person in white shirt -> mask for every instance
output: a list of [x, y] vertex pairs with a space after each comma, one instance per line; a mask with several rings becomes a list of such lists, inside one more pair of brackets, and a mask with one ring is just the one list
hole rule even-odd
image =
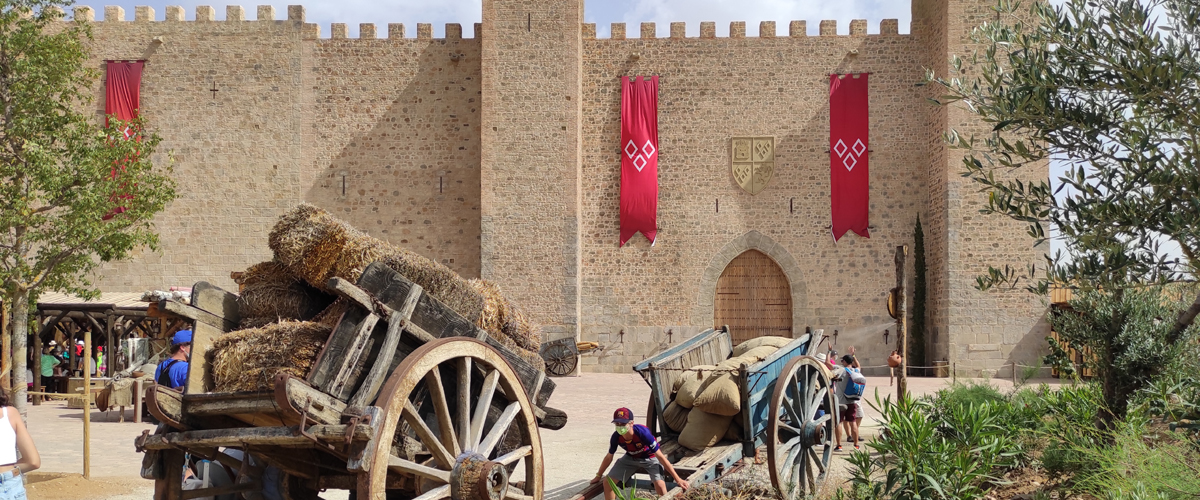
[[0, 390], [0, 498], [20, 500], [26, 498], [23, 476], [27, 473], [40, 468], [40, 456], [19, 412], [15, 407], [11, 406], [10, 397], [6, 391]]

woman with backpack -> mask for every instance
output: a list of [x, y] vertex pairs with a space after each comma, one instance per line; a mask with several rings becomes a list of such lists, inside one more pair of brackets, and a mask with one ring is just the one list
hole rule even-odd
[[[866, 378], [861, 374], [861, 370], [854, 366], [858, 363], [854, 356], [847, 354], [841, 358], [843, 366], [839, 367], [834, 380], [839, 381], [839, 389], [838, 393], [840, 422], [848, 441], [852, 440], [856, 450], [860, 449], [859, 438], [859, 426], [864, 416], [863, 410], [859, 402], [865, 391]], [[838, 444], [834, 451], [841, 451], [840, 433], [838, 433]]]

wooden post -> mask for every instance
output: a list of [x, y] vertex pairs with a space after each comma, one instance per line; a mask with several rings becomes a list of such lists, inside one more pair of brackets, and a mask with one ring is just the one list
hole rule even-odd
[[[34, 355], [31, 369], [33, 376], [31, 381], [33, 384], [33, 391], [40, 392], [44, 390], [41, 387], [43, 383], [41, 371], [42, 365], [42, 345], [40, 335], [42, 316], [38, 314], [39, 324], [38, 330], [34, 332], [33, 338], [32, 351]], [[33, 405], [40, 405], [42, 401], [42, 395], [36, 394], [31, 397]]]
[[85, 362], [83, 370], [84, 385], [83, 412], [83, 477], [90, 480], [90, 430], [91, 376], [90, 374], [91, 370], [88, 365], [92, 364], [90, 351], [91, 347], [91, 329], [89, 328], [84, 331], [84, 355]]
[[105, 316], [106, 339], [105, 344], [104, 363], [105, 369], [104, 374], [107, 378], [112, 376], [114, 367], [114, 341], [113, 337], [115, 329], [114, 324], [117, 318], [110, 309]]
[[142, 423], [142, 409], [144, 390], [142, 383], [142, 379], [134, 379], [133, 391], [134, 401], [134, 409], [135, 413], [134, 418], [135, 423]]
[[901, 245], [896, 248], [895, 260], [896, 286], [898, 293], [896, 308], [897, 312], [897, 348], [901, 356], [897, 386], [897, 400], [902, 399], [907, 393], [907, 363], [908, 359], [907, 344], [907, 323], [906, 319], [907, 311], [907, 283], [905, 277], [905, 266], [908, 249], [907, 245]]

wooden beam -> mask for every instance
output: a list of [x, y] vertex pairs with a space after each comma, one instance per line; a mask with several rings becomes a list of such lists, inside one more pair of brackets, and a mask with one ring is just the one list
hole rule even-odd
[[226, 331], [236, 328], [237, 324], [226, 320], [213, 314], [190, 305], [175, 301], [169, 300], [164, 300], [159, 302], [159, 309], [184, 318], [199, 322], [205, 323]]
[[[311, 439], [299, 433], [299, 426], [279, 427], [258, 427], [186, 431], [161, 435], [159, 439], [150, 439], [144, 444], [145, 449], [166, 449], [176, 447], [230, 447], [259, 446], [308, 447], [317, 445]], [[306, 432], [321, 441], [332, 442], [344, 442], [348, 426], [344, 425], [315, 425], [307, 427]], [[372, 430], [369, 425], [360, 424], [353, 426], [351, 441], [364, 441], [370, 439]]]
[[375, 310], [375, 305], [372, 299], [368, 293], [346, 280], [341, 278], [334, 277], [327, 281], [327, 287], [338, 295], [347, 299], [370, 312]]

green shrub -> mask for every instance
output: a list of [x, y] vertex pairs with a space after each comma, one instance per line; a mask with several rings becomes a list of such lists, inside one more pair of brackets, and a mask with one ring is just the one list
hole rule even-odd
[[1076, 472], [1072, 481], [1074, 490], [1098, 496], [1110, 495], [1110, 498], [1148, 499], [1161, 498], [1169, 499], [1200, 498], [1200, 455], [1188, 441], [1173, 439], [1169, 435], [1163, 440], [1152, 441], [1145, 438], [1147, 427], [1131, 418], [1114, 431], [1108, 445], [1076, 448], [1075, 452], [1081, 456], [1082, 461], [1092, 465]]
[[[963, 402], [936, 407], [928, 400], [917, 401], [906, 397], [893, 404], [889, 399], [869, 403], [882, 414], [881, 435], [867, 444], [868, 451], [855, 451], [848, 459], [851, 475], [851, 489], [838, 491], [838, 498], [888, 498], [894, 500], [925, 499], [968, 499], [983, 498], [985, 483], [996, 480], [993, 475], [997, 468], [1012, 465], [1021, 448], [1002, 422], [1007, 410], [1005, 401]], [[981, 394], [987, 391], [977, 390], [973, 394]]]

